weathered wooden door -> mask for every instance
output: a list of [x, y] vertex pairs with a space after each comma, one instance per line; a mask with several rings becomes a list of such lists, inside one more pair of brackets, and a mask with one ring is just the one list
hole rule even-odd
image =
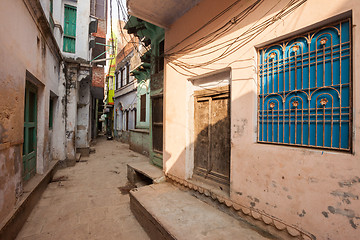
[[203, 90], [195, 92], [194, 120], [195, 128], [194, 168], [194, 173], [199, 176], [227, 185], [229, 185], [230, 173], [230, 116], [229, 111], [230, 109], [229, 86]]
[[37, 88], [31, 83], [27, 82], [25, 92], [25, 100], [24, 123], [24, 132], [23, 155], [23, 177], [24, 181], [29, 180], [36, 172], [36, 166], [37, 132]]

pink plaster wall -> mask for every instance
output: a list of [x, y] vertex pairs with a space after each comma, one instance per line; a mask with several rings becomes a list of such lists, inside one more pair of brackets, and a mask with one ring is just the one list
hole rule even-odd
[[[360, 6], [358, 0], [340, 0], [336, 1], [318, 0], [308, 0], [305, 4], [289, 16], [273, 25], [245, 46], [226, 58], [202, 69], [191, 69], [197, 74], [202, 74], [227, 67], [231, 67], [231, 168], [230, 199], [236, 202], [259, 210], [315, 235], [317, 239], [358, 239], [358, 232], [360, 228], [360, 157], [358, 153], [360, 149], [360, 108], [359, 59], [360, 35], [358, 29], [360, 25]], [[256, 82], [257, 54], [255, 46], [270, 42], [298, 31], [304, 31], [310, 26], [351, 10], [352, 11], [353, 31], [353, 89], [354, 93], [353, 140], [353, 154], [348, 153], [260, 144], [256, 142], [257, 122], [256, 118], [257, 104], [257, 87]], [[191, 171], [191, 157], [186, 155], [186, 149], [191, 147], [192, 141], [188, 141], [189, 128], [188, 99], [188, 76], [181, 75], [167, 64], [165, 68], [164, 159], [165, 172], [184, 179]], [[183, 39], [228, 6], [235, 1], [219, 1], [203, 0], [196, 6], [173, 24], [166, 32], [166, 50]], [[221, 38], [215, 44], [234, 37], [246, 30], [259, 19], [265, 19], [280, 10], [288, 1], [267, 0], [257, 9], [240, 23], [236, 29]], [[177, 47], [177, 49], [222, 25], [254, 1], [243, 1], [223, 16]], [[353, 181], [352, 185], [341, 184]], [[205, 57], [210, 59], [217, 54]]]

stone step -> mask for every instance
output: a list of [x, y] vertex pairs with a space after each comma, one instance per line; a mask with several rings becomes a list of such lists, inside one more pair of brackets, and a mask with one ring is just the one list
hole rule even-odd
[[76, 162], [79, 162], [81, 159], [81, 153], [76, 153], [75, 159], [76, 157]]
[[96, 152], [96, 151], [95, 147], [90, 147], [89, 150], [90, 155], [91, 154]]
[[270, 235], [265, 233], [246, 222], [242, 222], [236, 219], [196, 198], [186, 191], [181, 190], [169, 183], [162, 183], [160, 184], [154, 184], [134, 189], [130, 191], [130, 206], [133, 213], [146, 232], [147, 232], [150, 238], [155, 240], [168, 239], [186, 240], [193, 239], [199, 240], [220, 239], [263, 240], [268, 239], [275, 239]]
[[144, 161], [140, 162], [135, 162], [127, 164], [127, 177], [130, 183], [135, 184], [146, 181], [149, 184], [155, 183], [159, 183], [165, 180], [164, 174], [162, 170], [159, 168], [153, 165], [148, 161]]

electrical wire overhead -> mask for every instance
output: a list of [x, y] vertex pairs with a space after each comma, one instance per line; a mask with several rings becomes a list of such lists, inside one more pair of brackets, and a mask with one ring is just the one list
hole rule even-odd
[[[165, 57], [168, 62], [168, 65], [176, 71], [183, 75], [191, 77], [197, 75], [191, 70], [197, 68], [203, 68], [219, 61], [233, 54], [241, 48], [243, 47], [275, 23], [289, 15], [305, 3], [308, 0], [291, 0], [279, 11], [273, 16], [266, 19], [261, 22], [257, 21], [250, 27], [238, 36], [228, 40], [217, 43], [215, 42], [228, 33], [259, 7], [265, 0], [257, 0], [241, 12], [232, 18], [219, 28], [206, 35], [201, 37], [197, 40], [190, 43], [176, 50], [173, 50], [191, 37], [196, 35], [200, 30], [205, 28], [210, 24], [221, 17], [239, 3], [240, 1], [235, 2], [217, 15], [197, 30], [178, 43], [166, 50]], [[211, 57], [209, 60], [201, 61], [200, 58], [207, 57], [205, 56]], [[277, 4], [270, 8], [263, 17], [265, 17]], [[189, 63], [190, 59], [195, 63]]]

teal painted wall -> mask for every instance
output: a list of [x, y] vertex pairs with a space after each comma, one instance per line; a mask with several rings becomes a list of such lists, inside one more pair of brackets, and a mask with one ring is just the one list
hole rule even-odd
[[130, 129], [130, 137], [129, 141], [130, 149], [137, 152], [142, 154], [146, 156], [149, 156], [149, 141], [150, 143], [149, 136], [149, 132], [146, 130], [136, 130], [132, 129], [131, 131]]

